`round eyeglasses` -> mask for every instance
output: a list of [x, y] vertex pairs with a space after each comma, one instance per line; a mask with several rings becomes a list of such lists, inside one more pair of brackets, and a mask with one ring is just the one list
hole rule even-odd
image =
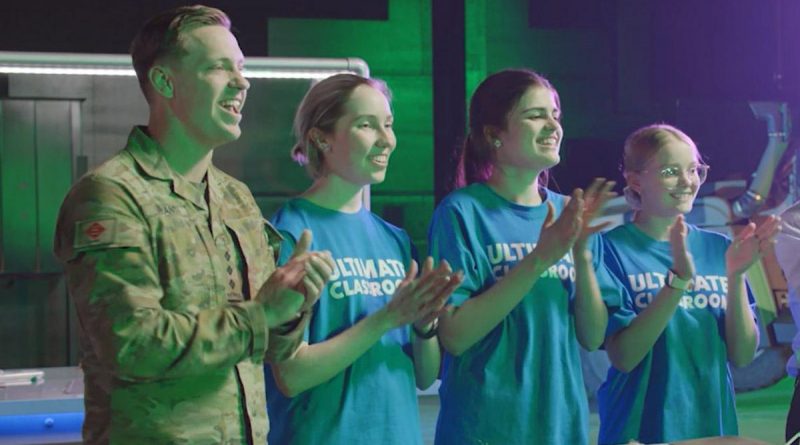
[[[703, 184], [707, 178], [708, 173], [710, 166], [703, 164], [696, 165], [692, 165], [684, 169], [678, 166], [673, 165], [665, 166], [658, 170], [659, 177], [664, 184], [671, 188], [673, 187], [677, 187], [681, 177], [686, 178], [691, 182], [695, 182], [699, 185]], [[646, 172], [648, 170], [643, 170], [642, 173]]]

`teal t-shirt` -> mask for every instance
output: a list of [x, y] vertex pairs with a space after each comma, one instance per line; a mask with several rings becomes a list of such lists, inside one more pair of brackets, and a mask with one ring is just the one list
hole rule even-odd
[[[587, 444], [588, 416], [587, 398], [584, 387], [572, 306], [575, 271], [571, 254], [567, 254], [541, 276], [523, 299], [496, 328], [458, 357], [445, 354], [442, 381], [440, 389], [441, 408], [437, 424], [436, 445], [462, 444]], [[490, 288], [536, 246], [548, 205], [522, 206], [505, 200], [484, 184], [473, 184], [449, 194], [436, 209], [429, 232], [431, 254], [437, 259], [446, 259], [454, 268], [465, 272], [463, 285], [452, 295], [451, 302], [458, 305]], [[597, 273], [603, 292], [616, 293], [619, 287], [608, 274]], [[552, 202], [559, 216], [565, 204], [565, 197], [547, 190], [545, 200]], [[595, 238], [592, 243], [595, 265], [602, 269], [601, 252]]]
[[[278, 390], [269, 367], [265, 368], [270, 426], [268, 443], [281, 445], [422, 444], [409, 330], [408, 326], [392, 330], [350, 366], [330, 380], [291, 398], [284, 397]], [[311, 250], [330, 250], [336, 264], [336, 270], [314, 307], [306, 338], [310, 345], [328, 340], [386, 305], [404, 276], [414, 254], [408, 235], [365, 209], [353, 214], [325, 209], [303, 199], [293, 199], [281, 208], [272, 221], [286, 238], [280, 257], [280, 263], [287, 261], [293, 247], [304, 229], [311, 229], [314, 235]]]
[[[627, 443], [632, 439], [647, 443], [676, 441], [702, 437], [738, 434], [733, 385], [728, 365], [725, 338], [724, 316], [727, 303], [727, 281], [724, 257], [731, 240], [722, 235], [689, 225], [687, 245], [695, 263], [696, 275], [664, 331], [639, 365], [628, 374], [610, 367], [606, 381], [598, 391], [600, 424], [599, 444]], [[605, 259], [608, 269], [626, 286], [627, 294], [621, 305], [617, 301], [607, 303], [611, 312], [606, 337], [628, 326], [637, 315], [646, 308], [664, 284], [665, 276], [672, 263], [669, 241], [656, 241], [630, 223], [613, 229], [604, 236]]]

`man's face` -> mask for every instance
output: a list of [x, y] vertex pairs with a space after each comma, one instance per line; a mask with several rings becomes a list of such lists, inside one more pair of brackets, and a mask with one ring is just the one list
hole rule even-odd
[[221, 145], [238, 139], [241, 134], [240, 123], [249, 83], [242, 75], [244, 57], [234, 36], [223, 26], [212, 25], [199, 27], [182, 33], [181, 44], [184, 52], [170, 63], [173, 95], [169, 102], [170, 107], [180, 123], [185, 134], [192, 142], [212, 149]]

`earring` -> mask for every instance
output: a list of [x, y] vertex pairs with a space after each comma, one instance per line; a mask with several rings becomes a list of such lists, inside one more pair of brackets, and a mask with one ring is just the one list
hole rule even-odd
[[493, 142], [494, 147], [498, 149], [502, 146], [502, 142], [498, 139], [495, 139]]
[[318, 146], [321, 151], [325, 152], [329, 150], [329, 144], [320, 140], [319, 140], [317, 141], [316, 142], [317, 147]]

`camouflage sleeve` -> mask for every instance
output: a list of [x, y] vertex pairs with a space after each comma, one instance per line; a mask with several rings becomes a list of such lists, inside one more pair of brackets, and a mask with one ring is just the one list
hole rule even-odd
[[[310, 311], [302, 314], [300, 319], [283, 326], [270, 330], [269, 339], [269, 343], [264, 360], [267, 362], [277, 362], [285, 360], [293, 354], [303, 340], [305, 330], [310, 320]], [[280, 257], [286, 259], [291, 253], [294, 244], [291, 236], [285, 238], [271, 223], [265, 220], [265, 231], [268, 242], [273, 248], [276, 264], [282, 264]], [[290, 246], [287, 250], [286, 245]]]
[[305, 330], [311, 318], [310, 311], [303, 313], [300, 319], [292, 323], [288, 331], [284, 331], [279, 328], [270, 331], [269, 340], [269, 345], [264, 360], [269, 363], [279, 362], [285, 360], [291, 356], [303, 340], [304, 336]]
[[165, 294], [159, 273], [159, 259], [154, 255], [148, 221], [143, 216], [134, 198], [123, 187], [105, 179], [86, 177], [69, 194], [62, 205], [56, 229], [55, 252], [65, 266], [69, 291], [75, 303], [80, 324], [102, 364], [118, 378], [129, 380], [155, 380], [203, 374], [230, 367], [245, 359], [261, 362], [267, 341], [266, 317], [260, 304], [253, 302], [203, 309], [187, 304], [184, 311], [172, 311], [162, 308], [161, 301]]

